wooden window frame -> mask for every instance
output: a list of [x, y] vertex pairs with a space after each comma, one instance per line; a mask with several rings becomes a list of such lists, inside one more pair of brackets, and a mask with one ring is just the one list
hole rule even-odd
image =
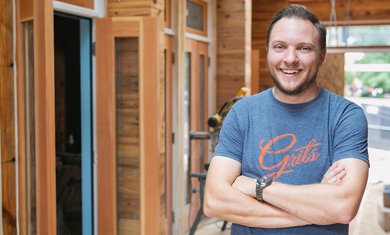
[[116, 163], [116, 157], [115, 80], [115, 72], [114, 43], [115, 37], [139, 37], [139, 106], [140, 172], [140, 228], [141, 234], [159, 234], [160, 217], [159, 210], [160, 206], [159, 189], [158, 185], [159, 181], [159, 166], [158, 162], [159, 156], [159, 123], [158, 119], [159, 105], [158, 42], [158, 17], [123, 17], [119, 18], [96, 18], [96, 95], [97, 108], [96, 112], [97, 140], [97, 175], [98, 186], [97, 191], [98, 209], [98, 234], [117, 234]]
[[188, 0], [190, 1], [203, 6], [203, 31], [195, 29], [188, 27], [186, 27], [186, 32], [198, 35], [205, 37], [208, 37], [208, 2], [207, 2], [200, 0]]
[[26, 142], [25, 137], [25, 119], [24, 115], [25, 111], [24, 94], [24, 74], [23, 29], [22, 24], [24, 21], [33, 20], [34, 28], [34, 70], [35, 102], [35, 132], [36, 154], [36, 198], [37, 234], [48, 235], [56, 233], [56, 198], [55, 165], [55, 141], [54, 88], [54, 45], [53, 18], [53, 3], [43, 0], [36, 0], [29, 2], [20, 0], [16, 2], [16, 48], [17, 78], [17, 98], [18, 144], [19, 176], [19, 223], [21, 235], [26, 234], [28, 221], [26, 221], [26, 189], [25, 146]]

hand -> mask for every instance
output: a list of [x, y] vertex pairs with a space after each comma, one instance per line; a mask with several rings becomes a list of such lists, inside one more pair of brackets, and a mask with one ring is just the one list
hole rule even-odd
[[256, 197], [256, 183], [257, 179], [252, 178], [242, 175], [241, 175], [237, 177], [233, 183], [232, 186], [240, 191], [246, 195], [250, 197]]
[[337, 166], [339, 165], [335, 162], [328, 170], [323, 177], [321, 183], [325, 183], [338, 185], [346, 175], [345, 168], [344, 166]]

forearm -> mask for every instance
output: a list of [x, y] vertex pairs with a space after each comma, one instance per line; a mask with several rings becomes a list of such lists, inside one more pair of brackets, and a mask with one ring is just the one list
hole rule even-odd
[[263, 191], [263, 197], [265, 201], [290, 213], [310, 223], [322, 225], [338, 223], [349, 223], [355, 216], [358, 210], [366, 185], [368, 174], [368, 165], [363, 161], [355, 159], [344, 159], [339, 161], [340, 166], [345, 167], [346, 175], [339, 184], [323, 184], [299, 185], [299, 186], [283, 184], [275, 181], [270, 187], [266, 187]]
[[338, 223], [348, 223], [351, 218], [347, 218], [343, 212], [349, 211], [342, 207], [349, 204], [345, 201], [347, 198], [343, 198], [339, 185], [325, 184], [302, 185], [300, 186], [290, 185], [274, 182], [271, 187], [267, 187], [263, 192], [263, 197], [265, 201], [269, 203], [311, 223], [315, 224], [324, 225]]
[[226, 193], [223, 194], [219, 193], [215, 194], [218, 196], [213, 196], [211, 190], [206, 191], [204, 207], [204, 211], [207, 216], [215, 217], [234, 223], [250, 227], [271, 228], [293, 227], [298, 226], [308, 225], [309, 223], [281, 209], [267, 203], [262, 203], [255, 199], [245, 195], [236, 189], [230, 186], [223, 186], [219, 185], [218, 187], [213, 186], [213, 190]]
[[308, 223], [292, 215], [281, 209], [266, 203], [262, 203], [252, 197], [248, 196], [238, 189], [232, 186], [235, 182], [237, 178], [241, 173], [241, 164], [235, 160], [220, 156], [216, 156], [212, 159], [207, 176], [206, 182], [204, 208], [204, 212], [207, 216], [220, 218], [230, 222], [250, 227], [273, 228], [277, 228], [299, 226], [308, 224]]

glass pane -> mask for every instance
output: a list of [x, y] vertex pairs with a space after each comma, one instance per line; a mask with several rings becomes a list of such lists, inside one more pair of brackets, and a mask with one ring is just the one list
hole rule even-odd
[[34, 47], [33, 22], [31, 21], [23, 23], [24, 59], [24, 82], [25, 104], [25, 134], [26, 144], [25, 148], [26, 168], [26, 190], [27, 194], [26, 198], [27, 234], [29, 235], [33, 235], [37, 234], [36, 200], [36, 172], [35, 149], [35, 110], [34, 87]]
[[194, 2], [187, 0], [187, 9], [186, 26], [197, 30], [203, 31], [203, 17], [204, 19], [203, 12], [203, 6]]
[[332, 27], [327, 27], [327, 47], [354, 46], [390, 46], [390, 25], [381, 25], [379, 26], [364, 26]]
[[[138, 80], [139, 82], [138, 59], [139, 54], [138, 47], [138, 38], [115, 38], [116, 80], [116, 145], [117, 155], [116, 159], [117, 165], [117, 204], [118, 226], [118, 234], [140, 234], [139, 225], [140, 214], [139, 199], [139, 191], [140, 187], [139, 182], [139, 106]], [[131, 225], [131, 233], [127, 228]]]
[[185, 78], [184, 101], [184, 154], [183, 158], [184, 163], [185, 187], [186, 191], [185, 192], [185, 204], [190, 203], [191, 197], [191, 179], [189, 176], [191, 167], [190, 154], [190, 144], [189, 133], [191, 126], [190, 118], [191, 116], [191, 89], [191, 85], [190, 87], [191, 81], [191, 53], [187, 52], [185, 54]]
[[[200, 91], [199, 98], [200, 96], [199, 109], [199, 130], [202, 131], [206, 131], [205, 128], [205, 121], [204, 123], [205, 117], [205, 99], [204, 88], [205, 90], [204, 84], [205, 76], [204, 78], [205, 72], [204, 64], [205, 62], [205, 56], [201, 54], [199, 60], [200, 59], [199, 64], [200, 62], [199, 75], [199, 85]], [[200, 171], [202, 172], [204, 168], [204, 154], [205, 140], [201, 140], [200, 142], [199, 140], [200, 154]]]

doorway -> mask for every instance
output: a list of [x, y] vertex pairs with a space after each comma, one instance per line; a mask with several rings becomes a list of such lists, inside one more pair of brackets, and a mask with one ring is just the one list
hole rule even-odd
[[59, 13], [55, 13], [54, 18], [55, 86], [55, 115], [56, 159], [56, 192], [57, 214], [57, 234], [93, 234], [92, 221], [93, 209], [92, 184], [92, 151], [91, 82], [91, 20]]
[[185, 226], [186, 230], [191, 228], [193, 225], [200, 206], [200, 185], [198, 179], [190, 176], [190, 173], [205, 173], [206, 169], [205, 164], [208, 163], [208, 140], [195, 139], [191, 137], [191, 133], [208, 131], [207, 118], [208, 120], [208, 70], [209, 66], [208, 47], [208, 43], [186, 38], [185, 65], [184, 114], [184, 151], [185, 191], [185, 210], [184, 215], [188, 220]]

